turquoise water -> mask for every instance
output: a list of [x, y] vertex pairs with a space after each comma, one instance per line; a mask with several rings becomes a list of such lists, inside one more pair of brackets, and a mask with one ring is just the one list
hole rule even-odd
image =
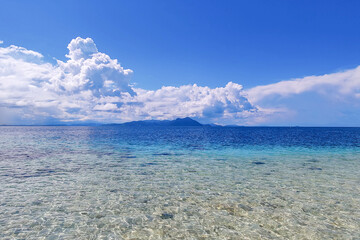
[[360, 239], [360, 128], [248, 128], [166, 127], [128, 128], [116, 126], [92, 127], [0, 127], [0, 239]]

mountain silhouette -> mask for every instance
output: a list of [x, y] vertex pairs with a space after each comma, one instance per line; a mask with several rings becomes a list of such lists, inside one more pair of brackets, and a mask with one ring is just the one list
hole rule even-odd
[[140, 126], [138, 127], [145, 126], [205, 126], [195, 120], [194, 120], [189, 117], [184, 117], [186, 118], [178, 118], [174, 120], [150, 120], [136, 121], [128, 122], [120, 124], [107, 124], [109, 125], [113, 125], [132, 126]]

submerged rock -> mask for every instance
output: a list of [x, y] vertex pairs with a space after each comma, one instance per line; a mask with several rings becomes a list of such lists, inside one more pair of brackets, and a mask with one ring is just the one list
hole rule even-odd
[[240, 204], [238, 204], [238, 208], [240, 208], [246, 211], [251, 211], [254, 210], [250, 207], [246, 205]]
[[311, 167], [308, 169], [313, 170], [320, 170], [318, 171], [322, 170], [322, 168], [316, 167]]
[[319, 160], [315, 159], [311, 159], [306, 162], [313, 162], [311, 163], [319, 162]]
[[257, 165], [261, 165], [265, 164], [265, 162], [257, 161], [251, 163]]
[[159, 217], [162, 219], [173, 219], [174, 215], [170, 213], [164, 213]]
[[172, 153], [168, 153], [164, 152], [166, 153], [157, 153], [151, 154], [154, 156], [167, 156], [174, 155]]
[[32, 201], [32, 205], [36, 205], [37, 206], [42, 204], [42, 201], [41, 200], [37, 200], [33, 202]]
[[119, 158], [125, 159], [138, 158], [136, 156], [130, 155], [124, 155]]
[[158, 163], [152, 162], [147, 162], [149, 163], [144, 163], [140, 164], [141, 167], [145, 167], [154, 165], [158, 165]]

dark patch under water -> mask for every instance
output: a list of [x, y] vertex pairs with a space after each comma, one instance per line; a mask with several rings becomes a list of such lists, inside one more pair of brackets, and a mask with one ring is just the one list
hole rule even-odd
[[316, 159], [311, 159], [306, 162], [315, 163], [319, 162], [320, 161]]
[[265, 162], [257, 161], [251, 163], [257, 165], [261, 165], [265, 164]]
[[145, 167], [149, 166], [158, 165], [158, 163], [153, 162], [150, 162], [146, 163], [140, 164], [141, 167]]
[[168, 213], [164, 213], [159, 217], [162, 219], [171, 219], [175, 216], [172, 214]]
[[122, 156], [121, 157], [121, 158], [125, 159], [138, 158], [136, 156], [130, 155], [124, 155]]
[[316, 170], [321, 171], [322, 169], [323, 168], [315, 167], [311, 167], [308, 169], [312, 170]]
[[156, 156], [170, 156], [174, 154], [169, 153], [155, 153], [151, 155]]

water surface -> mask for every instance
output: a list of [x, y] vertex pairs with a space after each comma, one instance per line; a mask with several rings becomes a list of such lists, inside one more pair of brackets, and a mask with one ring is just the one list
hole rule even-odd
[[114, 126], [88, 127], [0, 127], [0, 239], [7, 239], [314, 239], [360, 239], [360, 128], [229, 128], [207, 127], [151, 127], [137, 128]]

